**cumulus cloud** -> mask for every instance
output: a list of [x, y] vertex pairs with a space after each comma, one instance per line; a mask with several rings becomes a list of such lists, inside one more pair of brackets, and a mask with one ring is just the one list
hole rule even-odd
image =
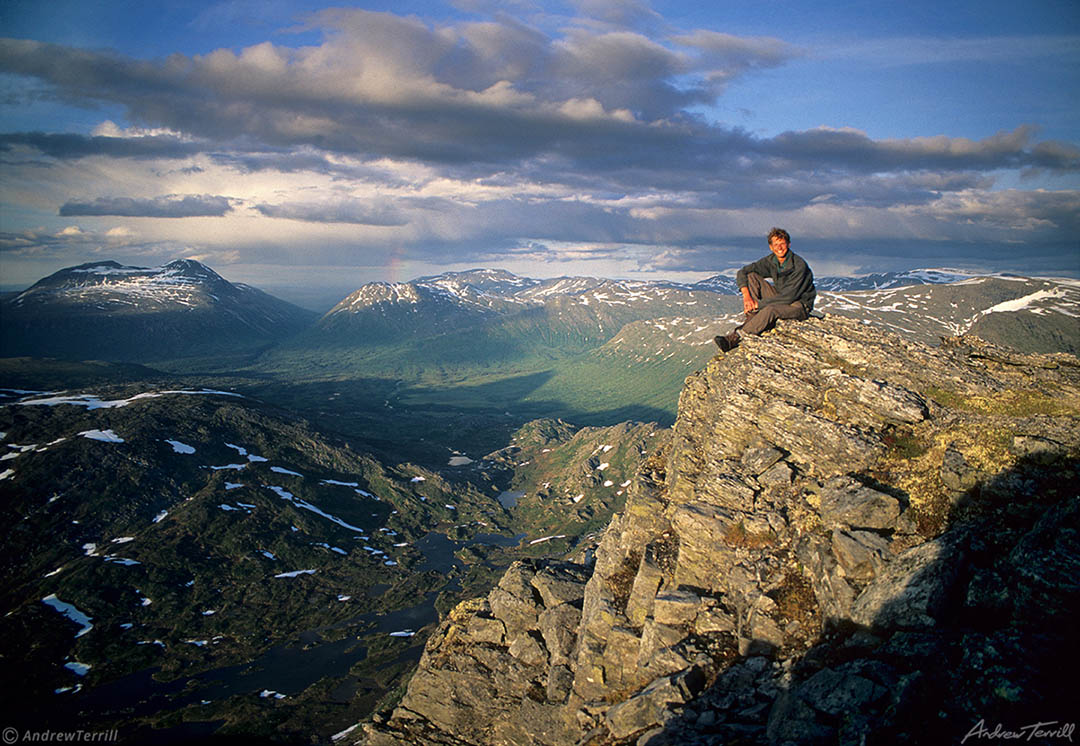
[[1064, 237], [1075, 237], [1080, 230], [1080, 192], [1054, 192], [1042, 190], [1023, 191], [1022, 190], [981, 191], [970, 190], [944, 195], [932, 206], [934, 216], [946, 221], [965, 224], [967, 231], [974, 225], [999, 234], [1003, 231], [1016, 237], [1034, 232], [1054, 232]]
[[[203, 149], [246, 150], [252, 142], [287, 150], [303, 148], [373, 157], [405, 158], [492, 173], [542, 164], [553, 173], [634, 171], [639, 182], [679, 174], [681, 178], [737, 169], [755, 178], [763, 172], [796, 169], [873, 172], [902, 170], [1035, 168], [1069, 170], [1080, 169], [1080, 153], [1068, 143], [1036, 142], [1034, 128], [1026, 125], [979, 141], [943, 136], [877, 141], [851, 128], [822, 128], [765, 138], [707, 123], [688, 113], [693, 106], [715, 104], [727, 83], [761, 68], [781, 65], [803, 52], [778, 38], [736, 36], [706, 29], [653, 37], [637, 31], [572, 25], [555, 35], [510, 19], [437, 26], [387, 13], [337, 9], [314, 14], [308, 24], [325, 35], [321, 45], [296, 49], [265, 42], [245, 49], [151, 61], [24, 40], [0, 40], [0, 69], [50, 84], [56, 96], [77, 102], [94, 101], [125, 106], [131, 120], [156, 125], [126, 130], [110, 123], [93, 136], [26, 134], [5, 136], [0, 146], [29, 145], [57, 157], [93, 154], [178, 157]], [[599, 4], [616, 14], [630, 11], [637, 4], [607, 2]]]
[[[206, 55], [174, 55], [162, 61], [133, 60], [114, 54], [21, 40], [0, 41], [0, 69], [48, 83], [56, 96], [78, 103], [105, 102], [126, 107], [130, 119], [217, 140], [248, 136], [279, 145], [308, 145], [349, 152], [372, 152], [428, 159], [459, 159], [520, 158], [610, 134], [601, 127], [605, 118], [625, 121], [629, 111], [647, 123], [681, 116], [686, 105], [712, 102], [717, 94], [711, 79], [732, 77], [734, 57], [782, 62], [784, 45], [776, 40], [743, 40], [740, 50], [724, 53], [722, 63], [701, 51], [710, 46], [695, 37], [683, 46], [677, 38], [665, 44], [633, 31], [597, 31], [576, 26], [555, 37], [511, 20], [431, 27], [414, 18], [357, 10], [332, 10], [315, 14], [310, 23], [326, 35], [321, 46], [293, 49], [266, 42], [239, 51], [218, 50]], [[592, 138], [566, 103], [587, 100], [596, 103]]]
[[223, 216], [231, 210], [230, 200], [225, 197], [210, 195], [168, 195], [151, 198], [109, 197], [101, 197], [88, 202], [68, 202], [61, 206], [59, 212], [60, 216], [110, 216], [163, 218], [218, 217]]
[[[277, 261], [295, 251], [323, 263], [376, 262], [389, 243], [413, 258], [434, 262], [505, 257], [558, 262], [620, 256], [654, 269], [715, 271], [725, 257], [758, 252], [761, 227], [783, 223], [805, 241], [1037, 242], [1048, 246], [1077, 228], [1078, 192], [1000, 189], [1001, 176], [1068, 175], [1080, 171], [1080, 147], [1039, 137], [1037, 127], [1023, 123], [983, 139], [938, 135], [877, 139], [854, 127], [831, 126], [768, 136], [709, 120], [704, 114], [736, 83], [817, 53], [779, 38], [675, 27], [641, 0], [573, 0], [574, 16], [551, 17], [526, 0], [516, 3], [514, 19], [486, 0], [458, 0], [480, 20], [442, 22], [351, 8], [315, 12], [296, 30], [319, 36], [310, 46], [287, 46], [282, 37], [245, 48], [147, 59], [28, 40], [0, 39], [0, 71], [45, 88], [55, 101], [123, 110], [125, 125], [107, 119], [88, 134], [32, 132], [0, 134], [1, 202], [35, 216], [93, 217], [102, 230], [129, 230], [109, 220], [139, 218], [140, 241], [149, 253], [186, 241], [204, 255]], [[8, 251], [88, 242], [59, 222], [51, 228], [8, 233]], [[968, 60], [990, 53], [986, 44], [964, 43], [951, 52]], [[214, 11], [227, 14], [252, 8], [248, 0], [233, 0]], [[856, 54], [856, 45], [834, 51], [834, 59]]]

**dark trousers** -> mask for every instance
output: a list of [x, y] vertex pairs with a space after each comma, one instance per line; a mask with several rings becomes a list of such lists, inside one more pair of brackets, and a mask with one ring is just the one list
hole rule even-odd
[[799, 301], [790, 304], [772, 303], [764, 303], [769, 299], [777, 296], [777, 292], [771, 283], [756, 273], [751, 272], [747, 274], [748, 286], [751, 295], [759, 304], [758, 310], [749, 315], [746, 321], [738, 328], [742, 334], [749, 334], [758, 335], [774, 326], [777, 319], [805, 320], [809, 317], [805, 306]]

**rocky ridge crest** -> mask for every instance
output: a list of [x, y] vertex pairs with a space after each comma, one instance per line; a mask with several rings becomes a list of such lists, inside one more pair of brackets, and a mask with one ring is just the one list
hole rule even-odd
[[667, 445], [648, 461], [633, 482], [625, 510], [614, 517], [598, 544], [568, 559], [515, 562], [487, 597], [460, 604], [440, 623], [400, 704], [349, 734], [366, 744], [570, 744], [857, 743], [867, 738], [900, 743], [959, 740], [981, 719], [1013, 725], [1070, 718], [1063, 689], [1050, 685], [1048, 671], [1077, 661], [1076, 639], [1054, 619], [1068, 619], [1080, 606], [1080, 499], [1076, 489], [1080, 450], [1080, 366], [1072, 355], [1020, 355], [967, 336], [930, 348], [851, 320], [833, 317], [786, 324], [715, 359], [687, 380]]

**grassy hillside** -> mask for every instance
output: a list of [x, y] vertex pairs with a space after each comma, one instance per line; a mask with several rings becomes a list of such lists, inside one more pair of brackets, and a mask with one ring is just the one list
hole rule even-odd
[[628, 420], [672, 423], [684, 377], [701, 367], [715, 352], [712, 336], [730, 330], [734, 315], [637, 319], [615, 327], [612, 314], [631, 313], [620, 309], [604, 312], [560, 301], [534, 308], [492, 324], [388, 344], [361, 345], [343, 338], [338, 346], [308, 344], [304, 335], [268, 352], [240, 373], [250, 377], [251, 392], [308, 414], [321, 426], [359, 438], [376, 449], [401, 448], [408, 458], [434, 464], [454, 449], [476, 455], [499, 448], [521, 424], [537, 418], [558, 418], [580, 425], [604, 426]]

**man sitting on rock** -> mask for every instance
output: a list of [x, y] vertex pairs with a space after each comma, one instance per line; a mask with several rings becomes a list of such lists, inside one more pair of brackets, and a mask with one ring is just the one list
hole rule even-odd
[[714, 337], [714, 342], [726, 353], [739, 344], [741, 334], [758, 335], [774, 326], [777, 319], [806, 320], [812, 310], [816, 294], [812, 272], [803, 258], [790, 251], [790, 236], [784, 229], [772, 228], [767, 236], [771, 254], [741, 268], [736, 275], [736, 282], [742, 293], [746, 320], [727, 335]]

